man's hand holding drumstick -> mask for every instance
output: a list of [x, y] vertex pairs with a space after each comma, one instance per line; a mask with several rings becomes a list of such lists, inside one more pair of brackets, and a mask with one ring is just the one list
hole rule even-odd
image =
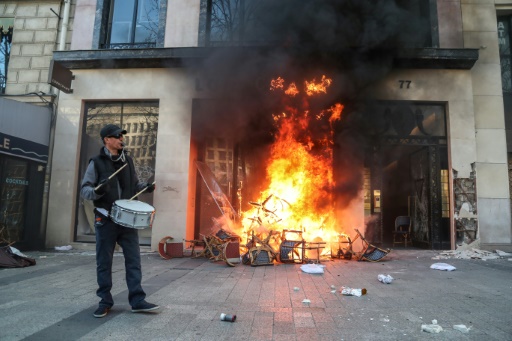
[[155, 183], [157, 182], [152, 182], [154, 183], [149, 184], [131, 198], [128, 200], [132, 200], [142, 193], [146, 191], [149, 193], [152, 193], [155, 189], [156, 188]]
[[119, 169], [106, 179], [104, 179], [95, 187], [94, 192], [99, 195], [103, 195], [104, 194], [110, 190], [110, 186], [109, 181], [116, 175], [125, 167], [129, 164], [127, 163], [126, 163], [121, 167]]

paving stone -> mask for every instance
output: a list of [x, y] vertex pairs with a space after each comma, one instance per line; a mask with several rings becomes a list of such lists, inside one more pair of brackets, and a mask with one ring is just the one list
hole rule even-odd
[[[128, 303], [122, 255], [114, 258], [112, 291], [115, 302], [113, 309], [105, 318], [97, 319], [91, 315], [97, 305], [94, 255], [77, 252], [35, 252], [30, 255], [38, 260], [35, 267], [0, 270], [0, 340], [55, 340], [58, 335], [75, 340], [282, 340], [406, 340], [431, 339], [432, 335], [421, 331], [421, 325], [436, 319], [443, 328], [438, 340], [508, 340], [512, 334], [512, 325], [509, 321], [511, 299], [512, 263], [505, 260], [474, 260], [450, 259], [445, 261], [457, 267], [457, 271], [449, 272], [430, 269], [435, 251], [393, 250], [386, 261], [375, 263], [338, 260], [324, 262], [327, 271], [322, 275], [302, 273], [299, 264], [281, 264], [274, 266], [250, 267], [241, 264], [231, 268], [221, 262], [213, 263], [206, 260], [185, 258], [164, 260], [155, 253], [147, 253], [142, 256], [143, 285], [148, 295], [148, 301], [160, 304], [162, 308], [158, 314], [132, 314]], [[368, 293], [360, 297], [340, 295], [339, 288], [344, 285], [367, 289]], [[383, 284], [376, 279], [379, 273], [391, 274], [395, 280], [390, 284]], [[220, 313], [237, 314], [236, 322], [220, 321]], [[460, 323], [470, 328], [466, 335], [452, 328]], [[308, 306], [301, 302], [306, 298], [312, 300]], [[330, 293], [334, 285], [337, 292]]]

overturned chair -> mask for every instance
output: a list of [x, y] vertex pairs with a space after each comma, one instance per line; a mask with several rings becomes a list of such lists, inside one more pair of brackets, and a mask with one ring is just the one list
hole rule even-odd
[[[389, 254], [390, 249], [386, 249], [380, 248], [368, 242], [360, 232], [358, 229], [354, 229], [356, 233], [355, 238], [351, 239], [347, 236], [345, 241], [340, 241], [340, 250], [338, 251], [338, 255], [343, 255], [345, 259], [350, 259], [354, 257], [359, 261], [363, 260], [373, 262], [379, 261]], [[360, 239], [363, 247], [361, 251], [357, 252], [353, 251], [353, 243], [358, 239]]]

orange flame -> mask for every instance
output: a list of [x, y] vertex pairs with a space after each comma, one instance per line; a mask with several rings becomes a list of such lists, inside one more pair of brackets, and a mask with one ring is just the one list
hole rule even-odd
[[287, 89], [285, 90], [285, 94], [286, 94], [293, 97], [298, 94], [299, 94], [299, 91], [296, 86], [295, 83], [291, 83]]
[[270, 90], [272, 90], [272, 91], [276, 89], [283, 89], [284, 85], [284, 81], [285, 80], [280, 77], [279, 77], [276, 79], [271, 80]]
[[323, 74], [321, 81], [317, 84], [314, 78], [311, 82], [305, 81], [305, 90], [307, 95], [310, 96], [320, 93], [320, 92], [327, 93], [327, 88], [331, 85], [332, 81], [332, 79], [326, 78]]
[[[298, 230], [303, 231], [303, 238], [310, 241], [320, 238], [326, 241], [337, 240], [340, 231], [336, 230], [334, 206], [334, 200], [331, 190], [335, 184], [333, 177], [333, 122], [340, 120], [344, 106], [338, 103], [330, 108], [314, 115], [307, 109], [303, 111], [290, 107], [284, 112], [273, 116], [277, 129], [275, 141], [271, 147], [271, 156], [266, 169], [269, 185], [261, 194], [258, 202], [252, 202], [254, 208], [242, 214], [242, 223], [246, 232], [250, 230]], [[310, 82], [305, 81], [306, 87], [305, 93], [309, 96], [325, 93], [333, 81], [323, 76], [320, 83]], [[323, 132], [318, 136], [312, 136], [311, 127], [315, 120], [327, 120], [330, 128]], [[284, 79], [279, 77], [271, 82], [271, 89], [285, 89]], [[284, 93], [292, 98], [300, 92], [292, 82]]]

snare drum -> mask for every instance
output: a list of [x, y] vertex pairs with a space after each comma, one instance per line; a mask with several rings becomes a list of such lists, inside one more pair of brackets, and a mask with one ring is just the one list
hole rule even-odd
[[144, 229], [152, 226], [155, 210], [153, 206], [143, 202], [135, 200], [116, 200], [113, 205], [110, 216], [113, 222], [126, 227], [138, 229]]

